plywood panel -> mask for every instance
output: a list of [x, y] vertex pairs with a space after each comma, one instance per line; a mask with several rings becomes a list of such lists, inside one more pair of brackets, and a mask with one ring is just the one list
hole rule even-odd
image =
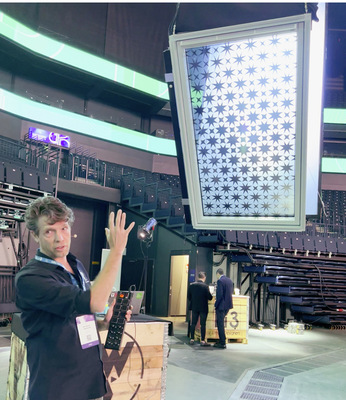
[[[103, 400], [163, 400], [165, 395], [168, 348], [168, 322], [149, 322], [137, 323], [133, 322], [127, 323], [120, 349], [120, 351], [103, 349], [103, 355], [104, 371], [107, 378], [107, 393]], [[18, 400], [23, 398], [25, 391], [27, 367], [25, 343], [13, 333], [12, 336], [7, 394], [6, 400]], [[108, 332], [103, 330], [100, 334], [101, 342], [104, 343]]]
[[[249, 315], [249, 296], [233, 296], [233, 307], [225, 317], [225, 329], [226, 339], [238, 339], [247, 344], [248, 337]], [[206, 325], [206, 339], [216, 340], [219, 339], [216, 320], [215, 307], [214, 308], [215, 298], [213, 300], [209, 301], [208, 314]], [[200, 330], [199, 327], [196, 331], [196, 337], [200, 339]]]

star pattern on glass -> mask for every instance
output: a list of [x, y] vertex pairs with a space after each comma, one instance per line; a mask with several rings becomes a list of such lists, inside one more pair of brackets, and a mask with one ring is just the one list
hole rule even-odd
[[190, 98], [193, 115], [193, 122], [202, 198], [203, 213], [207, 216], [265, 216], [294, 216], [295, 184], [295, 161], [296, 99], [297, 35], [293, 32], [276, 34], [187, 49], [185, 53], [190, 89]]

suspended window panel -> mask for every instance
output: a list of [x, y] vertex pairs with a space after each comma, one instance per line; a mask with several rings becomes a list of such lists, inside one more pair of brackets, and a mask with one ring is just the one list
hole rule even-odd
[[195, 32], [185, 33], [170, 36], [170, 44], [176, 101], [189, 202], [193, 227], [200, 229], [305, 230], [305, 207], [308, 73], [311, 20], [310, 14], [299, 16]]

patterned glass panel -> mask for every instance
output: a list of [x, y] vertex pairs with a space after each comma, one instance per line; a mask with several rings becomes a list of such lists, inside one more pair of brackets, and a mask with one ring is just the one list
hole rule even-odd
[[293, 32], [286, 32], [193, 48], [185, 50], [195, 137], [203, 212], [204, 216], [236, 216], [257, 217], [294, 216], [295, 176], [295, 153], [297, 69], [297, 34]]

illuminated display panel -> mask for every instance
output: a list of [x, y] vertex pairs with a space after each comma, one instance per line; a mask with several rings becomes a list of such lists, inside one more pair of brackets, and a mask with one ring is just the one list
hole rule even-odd
[[70, 147], [70, 137], [68, 136], [53, 132], [47, 131], [42, 129], [31, 127], [30, 126], [28, 133], [28, 137], [33, 140], [50, 144], [56, 146], [65, 148], [69, 149]]
[[305, 200], [307, 103], [310, 17], [306, 15], [189, 33], [178, 34], [170, 37], [170, 45], [177, 107], [190, 209], [194, 228], [215, 229], [305, 230]]
[[345, 174], [346, 172], [346, 159], [342, 158], [338, 158], [332, 157], [334, 158], [327, 157], [323, 157], [322, 160], [322, 164], [321, 168], [323, 173], [328, 173]]
[[91, 118], [30, 100], [2, 89], [0, 89], [0, 110], [11, 114], [20, 116], [21, 118], [66, 130], [95, 138], [130, 147], [144, 151], [169, 156], [176, 156], [176, 146], [173, 140], [157, 137]]
[[346, 124], [346, 109], [341, 109], [325, 108], [324, 111], [324, 123], [337, 124]]
[[0, 35], [5, 37], [34, 52], [43, 56], [88, 72], [104, 78], [144, 92], [162, 99], [168, 100], [168, 91], [165, 83], [99, 57], [45, 36], [29, 28], [0, 11]]

